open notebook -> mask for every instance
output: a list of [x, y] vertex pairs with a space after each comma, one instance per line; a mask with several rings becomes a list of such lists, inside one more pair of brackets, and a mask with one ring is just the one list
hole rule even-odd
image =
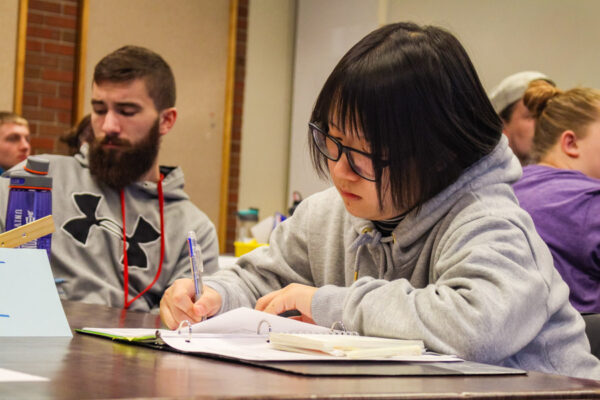
[[435, 354], [426, 352], [421, 341], [389, 339], [359, 336], [270, 314], [248, 308], [239, 308], [192, 325], [187, 325], [177, 330], [133, 329], [114, 329], [85, 327], [77, 332], [101, 336], [121, 341], [167, 346], [180, 352], [246, 361], [324, 361], [328, 360], [343, 361], [366, 360], [392, 362], [396, 361], [433, 362], [461, 361], [457, 357]]

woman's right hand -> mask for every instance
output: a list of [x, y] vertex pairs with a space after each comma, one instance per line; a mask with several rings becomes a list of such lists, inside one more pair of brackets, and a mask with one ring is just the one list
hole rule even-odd
[[193, 279], [177, 279], [165, 292], [160, 303], [160, 314], [162, 322], [170, 329], [176, 329], [183, 320], [187, 320], [193, 323], [198, 322], [205, 318], [216, 314], [221, 307], [222, 301], [221, 296], [213, 289], [207, 286], [203, 286], [203, 294], [194, 304], [193, 299], [195, 295], [194, 284]]

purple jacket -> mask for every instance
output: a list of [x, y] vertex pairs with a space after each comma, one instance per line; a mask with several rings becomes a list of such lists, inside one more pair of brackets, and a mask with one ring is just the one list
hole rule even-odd
[[531, 165], [523, 168], [523, 177], [513, 187], [521, 205], [532, 216], [537, 230], [550, 249], [554, 259], [555, 266], [570, 288], [570, 301], [579, 312], [600, 312], [600, 180], [588, 177], [579, 171], [558, 169], [539, 165]]

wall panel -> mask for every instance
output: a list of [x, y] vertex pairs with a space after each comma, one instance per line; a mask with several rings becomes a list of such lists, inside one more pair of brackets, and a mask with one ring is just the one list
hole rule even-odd
[[218, 221], [221, 171], [221, 164], [229, 19], [229, 1], [195, 0], [170, 0], [166, 1], [150, 0], [90, 0], [85, 80], [84, 113], [90, 112], [91, 79], [95, 64], [106, 54], [126, 44], [133, 44], [150, 48], [163, 56], [173, 69], [177, 85], [177, 100], [178, 118], [174, 128], [164, 139], [159, 160], [163, 165], [178, 165], [183, 168], [186, 178], [186, 190], [193, 202], [205, 212], [216, 225]]
[[0, 57], [0, 110], [13, 110], [14, 85], [15, 73], [15, 66], [17, 46], [18, 15], [19, 5], [19, 0], [4, 0], [0, 2], [0, 36], [2, 39], [0, 46], [2, 57]]

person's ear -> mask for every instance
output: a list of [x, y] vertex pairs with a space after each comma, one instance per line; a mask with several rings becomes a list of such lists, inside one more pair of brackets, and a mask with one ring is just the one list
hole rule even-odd
[[580, 155], [580, 150], [577, 141], [577, 137], [573, 131], [567, 130], [562, 133], [560, 137], [560, 142], [561, 150], [568, 156], [572, 158], [578, 158]]
[[160, 112], [159, 129], [159, 134], [163, 135], [167, 134], [172, 128], [175, 123], [177, 116], [177, 111], [175, 107], [171, 107], [165, 109]]

